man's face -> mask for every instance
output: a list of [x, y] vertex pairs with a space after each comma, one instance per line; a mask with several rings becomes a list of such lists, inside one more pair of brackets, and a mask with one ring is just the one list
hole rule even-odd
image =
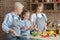
[[22, 13], [23, 9], [23, 7], [19, 7], [18, 6], [17, 11], [19, 15]]

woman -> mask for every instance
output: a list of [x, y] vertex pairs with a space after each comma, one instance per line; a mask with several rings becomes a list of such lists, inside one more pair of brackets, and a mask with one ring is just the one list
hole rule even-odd
[[39, 5], [41, 6], [38, 5], [35, 10], [35, 14], [34, 12], [31, 16], [31, 20], [33, 24], [35, 27], [35, 28], [38, 32], [42, 32], [46, 31], [47, 27], [46, 25], [48, 25], [46, 23], [47, 19], [46, 15], [42, 12], [43, 10], [43, 4]]

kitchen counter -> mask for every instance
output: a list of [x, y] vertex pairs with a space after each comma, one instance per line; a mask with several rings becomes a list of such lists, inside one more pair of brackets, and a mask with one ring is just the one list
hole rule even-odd
[[35, 37], [36, 36], [30, 36], [26, 38], [30, 38], [30, 40], [60, 40], [60, 36], [55, 37], [43, 38], [39, 36]]

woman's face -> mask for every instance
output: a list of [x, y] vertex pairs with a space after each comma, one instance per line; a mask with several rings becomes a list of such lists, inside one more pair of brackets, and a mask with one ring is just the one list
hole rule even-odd
[[41, 13], [43, 11], [43, 7], [38, 7], [37, 10], [38, 13]]
[[29, 19], [30, 15], [30, 14], [31, 13], [27, 12], [23, 15], [24, 19]]

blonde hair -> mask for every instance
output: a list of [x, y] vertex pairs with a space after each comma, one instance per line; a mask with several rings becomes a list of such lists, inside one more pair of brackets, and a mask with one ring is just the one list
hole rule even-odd
[[35, 14], [38, 9], [38, 7], [42, 7], [43, 9], [43, 4], [38, 4], [40, 5], [36, 6], [35, 10]]

